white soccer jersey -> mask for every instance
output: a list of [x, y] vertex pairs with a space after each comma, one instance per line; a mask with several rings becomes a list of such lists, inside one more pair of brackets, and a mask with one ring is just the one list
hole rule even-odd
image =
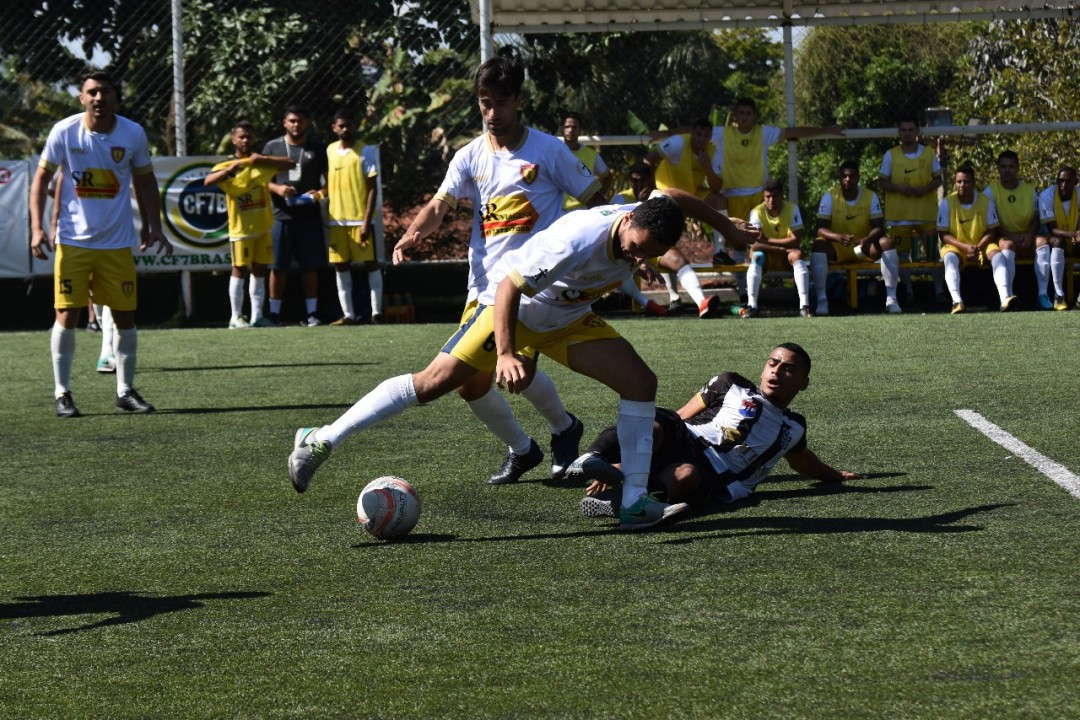
[[435, 198], [444, 201], [454, 209], [461, 200], [468, 201], [474, 209], [469, 255], [470, 268], [468, 298], [472, 300], [489, 288], [494, 289], [503, 275], [492, 275], [504, 253], [522, 246], [533, 234], [546, 228], [562, 215], [564, 193], [585, 201], [601, 186], [590, 170], [570, 151], [562, 140], [531, 128], [525, 128], [525, 134], [517, 148], [501, 151], [494, 150], [487, 133], [477, 138], [456, 153]]
[[[1041, 192], [1038, 196], [1038, 206], [1040, 222], [1044, 224], [1051, 222], [1056, 222], [1054, 207], [1055, 195], [1057, 191], [1056, 185], [1052, 185]], [[1071, 200], [1063, 200], [1061, 206], [1067, 215], [1071, 206]]]
[[[620, 220], [638, 205], [606, 206], [570, 213], [536, 235], [522, 247], [506, 254], [500, 264], [499, 275], [510, 276], [522, 292], [518, 320], [531, 329], [541, 333], [565, 328], [590, 312], [592, 303], [621, 284], [632, 275], [639, 262], [630, 258], [622, 257], [617, 246], [615, 230]], [[492, 305], [497, 286], [491, 285], [480, 297], [480, 304]]]
[[706, 443], [705, 454], [727, 489], [732, 501], [750, 495], [780, 458], [790, 452], [802, 450], [806, 445], [806, 421], [802, 416], [789, 410], [782, 410], [773, 405], [752, 382], [735, 373], [725, 373], [712, 378], [699, 392], [705, 407], [703, 411], [685, 422], [689, 431]]
[[133, 174], [153, 173], [145, 132], [141, 126], [126, 118], [117, 116], [113, 129], [107, 133], [92, 132], [86, 125], [84, 112], [55, 123], [50, 133], [38, 165], [52, 172], [63, 169], [60, 213], [58, 227], [58, 243], [96, 249], [113, 249], [133, 246], [138, 242], [134, 230], [131, 203], [131, 183]]

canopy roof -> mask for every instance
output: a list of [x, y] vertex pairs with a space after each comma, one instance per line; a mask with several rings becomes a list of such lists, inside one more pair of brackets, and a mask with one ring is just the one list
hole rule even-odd
[[491, 22], [496, 33], [590, 32], [624, 30], [683, 30], [732, 27], [775, 27], [783, 25], [844, 25], [1058, 17], [1072, 14], [1075, 2], [1041, 2], [1028, 0], [644, 0], [470, 0], [473, 21], [479, 23], [480, 3], [489, 2]]

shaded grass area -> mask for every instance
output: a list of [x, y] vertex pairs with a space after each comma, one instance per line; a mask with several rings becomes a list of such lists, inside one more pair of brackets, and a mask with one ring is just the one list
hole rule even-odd
[[[139, 389], [161, 412], [141, 418], [112, 413], [113, 379], [92, 372], [98, 337], [80, 333], [73, 394], [85, 418], [67, 422], [53, 418], [47, 332], [5, 334], [1, 343], [0, 519], [6, 534], [0, 554], [0, 715], [14, 717], [582, 717], [1073, 717], [1080, 713], [1080, 628], [1078, 500], [956, 418], [954, 408], [971, 408], [1074, 471], [1080, 472], [1077, 338], [1080, 312], [967, 315], [699, 321], [695, 318], [615, 321], [661, 377], [659, 404], [677, 408], [714, 373], [730, 369], [755, 379], [771, 346], [786, 339], [802, 343], [815, 358], [810, 388], [793, 407], [808, 417], [810, 445], [827, 463], [872, 474], [869, 479], [827, 488], [802, 480], [783, 464], [751, 500], [729, 508], [709, 507], [657, 532], [627, 537], [577, 513], [580, 492], [533, 472], [519, 485], [492, 489], [483, 483], [505, 452], [455, 398], [445, 398], [361, 433], [337, 450], [303, 497], [293, 493], [283, 468], [296, 426], [329, 422], [383, 378], [421, 368], [452, 331], [451, 325], [227, 331], [187, 330], [140, 332]], [[405, 543], [379, 544], [364, 534], [353, 517], [356, 495], [367, 481], [382, 474], [399, 474], [417, 486], [425, 506], [420, 523]], [[546, 361], [568, 407], [585, 422], [587, 436], [614, 422], [615, 396], [604, 388]], [[547, 428], [526, 403], [510, 399], [524, 426], [546, 447]]]

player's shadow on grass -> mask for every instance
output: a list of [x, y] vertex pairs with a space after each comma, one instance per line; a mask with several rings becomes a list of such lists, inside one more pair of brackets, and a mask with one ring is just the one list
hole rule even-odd
[[9, 603], [0, 603], [0, 619], [71, 616], [108, 614], [110, 617], [76, 627], [60, 629], [38, 633], [42, 636], [57, 636], [116, 625], [121, 625], [143, 621], [162, 614], [202, 608], [206, 600], [229, 600], [267, 597], [271, 593], [238, 591], [234, 592], [204, 593], [174, 596], [151, 596], [129, 591], [82, 594], [33, 596], [16, 597], [21, 602]]
[[227, 365], [198, 365], [178, 367], [139, 367], [139, 374], [159, 372], [163, 373], [208, 371], [223, 370], [241, 370], [264, 369], [326, 367], [352, 367], [369, 366], [379, 364], [374, 362], [306, 362], [302, 363], [258, 363]]
[[976, 515], [1015, 505], [1014, 503], [984, 505], [926, 516], [903, 518], [780, 516], [760, 517], [733, 517], [726, 514], [688, 516], [670, 529], [678, 533], [720, 531], [703, 537], [677, 538], [665, 541], [674, 544], [689, 543], [699, 540], [781, 534], [837, 534], [891, 531], [905, 533], [955, 533], [981, 531], [983, 526], [956, 523]]

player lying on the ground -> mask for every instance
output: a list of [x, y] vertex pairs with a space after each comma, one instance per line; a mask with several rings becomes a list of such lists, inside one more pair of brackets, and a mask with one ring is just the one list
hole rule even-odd
[[475, 373], [495, 371], [496, 384], [518, 394], [528, 387], [534, 372], [538, 351], [575, 371], [598, 380], [619, 393], [617, 430], [622, 446], [634, 450], [623, 453], [624, 492], [619, 526], [628, 530], [650, 527], [687, 506], [657, 502], [646, 493], [657, 377], [629, 343], [590, 309], [593, 301], [612, 290], [633, 273], [643, 259], [659, 256], [676, 243], [683, 228], [684, 210], [744, 242], [740, 232], [723, 217], [687, 193], [676, 193], [634, 205], [601, 207], [568, 214], [532, 238], [529, 243], [506, 254], [501, 261], [503, 281], [481, 293], [476, 313], [455, 333], [425, 370], [388, 379], [369, 393], [330, 426], [299, 429], [287, 466], [294, 488], [301, 493], [332, 450], [353, 433], [454, 390]]
[[[758, 387], [737, 373], [728, 372], [715, 376], [678, 411], [658, 407], [653, 425], [653, 450], [648, 485], [649, 492], [661, 502], [701, 505], [714, 499], [729, 503], [749, 496], [782, 456], [793, 470], [814, 480], [833, 482], [867, 477], [862, 474], [836, 469], [821, 461], [806, 445], [806, 418], [787, 409], [797, 394], [808, 386], [811, 361], [805, 350], [792, 342], [777, 345], [768, 356]], [[602, 432], [583, 455], [568, 468], [567, 477], [590, 482], [580, 508], [586, 516], [613, 516], [613, 500], [622, 481], [620, 442], [612, 428]]]

